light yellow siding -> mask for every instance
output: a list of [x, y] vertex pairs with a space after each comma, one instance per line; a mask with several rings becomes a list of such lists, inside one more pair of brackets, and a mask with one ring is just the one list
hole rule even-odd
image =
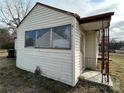
[[[73, 85], [73, 67], [72, 54], [72, 50], [50, 49], [41, 49], [35, 48], [29, 47], [31, 48], [26, 48], [24, 47], [25, 41], [25, 31], [29, 31], [30, 30], [46, 28], [51, 27], [64, 25], [69, 24], [73, 24], [73, 21], [74, 17], [48, 8], [46, 7], [37, 5], [24, 21], [22, 23], [19, 27], [17, 33], [17, 67], [33, 72], [36, 68], [36, 66], [39, 66], [41, 68], [42, 72], [43, 75], [48, 77], [65, 83], [71, 85]], [[73, 28], [72, 29], [73, 31]]]
[[96, 31], [87, 31], [86, 36], [86, 60], [85, 58], [86, 62], [87, 68], [94, 69], [96, 69], [97, 63], [97, 59], [98, 55], [97, 50], [98, 52], [98, 46], [97, 35], [98, 35]]
[[[74, 67], [73, 72], [73, 77], [75, 78], [73, 78], [75, 85], [79, 79], [79, 77], [83, 70], [82, 66], [84, 65], [82, 61], [83, 61], [84, 58], [81, 56], [80, 46], [81, 42], [80, 41], [81, 34], [82, 32], [84, 34], [85, 37], [85, 34], [83, 32], [84, 31], [80, 29], [80, 26], [77, 20], [75, 19], [74, 21], [75, 25], [74, 23], [73, 37], [72, 39], [73, 43], [73, 69]], [[85, 46], [84, 44], [83, 46]]]
[[[73, 86], [77, 83], [79, 77], [83, 70], [82, 69], [82, 64], [83, 66], [82, 61], [80, 61], [85, 59], [81, 57], [80, 46], [80, 44], [81, 30], [83, 34], [83, 30], [80, 29], [80, 26], [77, 20], [72, 16], [62, 13], [46, 7], [44, 6], [37, 5], [21, 24], [18, 29], [17, 32], [16, 48], [17, 50], [17, 64], [16, 62], [17, 67], [33, 72], [35, 70], [37, 66], [39, 66], [42, 72], [42, 75], [65, 83], [70, 85]], [[71, 48], [70, 50], [56, 49], [47, 49], [35, 48], [31, 47], [25, 48], [25, 31], [35, 30], [36, 29], [40, 29], [58, 26], [64, 25], [68, 25], [66, 24], [71, 24]], [[94, 32], [88, 32], [85, 37], [85, 32], [84, 34], [86, 42], [84, 45], [84, 47], [86, 43], [86, 49], [84, 52], [85, 55], [86, 53], [86, 57], [93, 58], [96, 60], [96, 33]], [[89, 62], [86, 58], [86, 62], [85, 63], [90, 67], [95, 67], [94, 62], [96, 62], [97, 61]]]

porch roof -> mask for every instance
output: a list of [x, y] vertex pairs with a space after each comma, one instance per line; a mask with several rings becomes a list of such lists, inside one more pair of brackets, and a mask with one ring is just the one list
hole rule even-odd
[[89, 31], [90, 30], [96, 30], [96, 31], [110, 26], [111, 16], [114, 15], [114, 12], [110, 12], [106, 13], [93, 16], [82, 18], [79, 20], [80, 26], [84, 28], [84, 29]]

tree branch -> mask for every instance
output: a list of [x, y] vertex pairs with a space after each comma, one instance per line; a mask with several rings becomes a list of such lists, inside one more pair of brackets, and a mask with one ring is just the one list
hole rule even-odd
[[0, 5], [2, 5], [4, 6], [0, 8], [0, 21], [4, 23], [8, 26], [10, 26], [8, 27], [14, 30], [12, 31], [16, 31], [17, 26], [21, 21], [27, 14], [29, 10], [31, 7], [31, 0], [5, 0], [3, 1], [4, 3]]
[[24, 15], [23, 17], [25, 17], [28, 12], [29, 9], [31, 4], [31, 0], [29, 0], [27, 3]]
[[14, 14], [12, 12], [7, 0], [6, 1], [6, 5], [8, 9], [8, 11], [10, 14], [12, 18], [16, 25], [18, 25], [18, 24], [15, 19]]

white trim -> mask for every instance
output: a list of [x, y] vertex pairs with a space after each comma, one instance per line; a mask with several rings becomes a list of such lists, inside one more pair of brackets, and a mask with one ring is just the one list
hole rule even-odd
[[74, 39], [75, 41], [74, 36], [75, 36], [74, 33], [74, 29], [76, 26], [75, 18], [73, 18], [73, 22], [72, 22], [73, 24], [72, 28], [73, 26], [72, 31], [71, 35], [72, 33], [72, 39], [71, 37], [72, 41], [72, 45], [71, 43], [72, 47], [72, 67], [73, 65], [72, 69], [72, 73], [73, 77], [72, 75], [73, 79], [72, 77], [73, 81], [72, 79], [73, 84], [71, 85], [75, 86], [76, 82], [75, 81], [75, 46]]

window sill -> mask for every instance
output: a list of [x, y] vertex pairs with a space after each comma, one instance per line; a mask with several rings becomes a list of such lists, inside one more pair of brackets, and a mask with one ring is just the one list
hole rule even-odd
[[37, 47], [28, 46], [24, 48], [28, 48], [39, 49], [47, 49], [60, 50], [71, 50], [71, 48], [50, 48], [38, 47]]
[[49, 48], [41, 48], [29, 47], [25, 47], [26, 50], [25, 51], [27, 50], [32, 51], [38, 52], [42, 52], [55, 53], [71, 53], [71, 48], [69, 49], [61, 49]]

